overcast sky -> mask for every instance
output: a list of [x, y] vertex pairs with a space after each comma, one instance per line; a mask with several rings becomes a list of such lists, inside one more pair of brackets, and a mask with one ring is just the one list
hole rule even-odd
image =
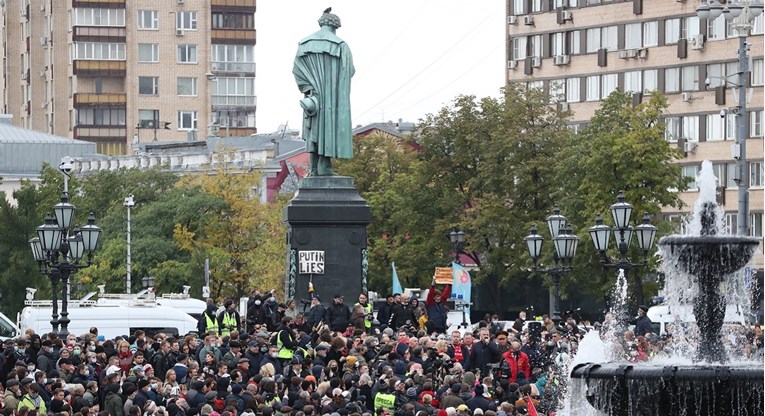
[[392, 120], [416, 122], [427, 114], [436, 112], [458, 95], [496, 96], [504, 81], [505, 0], [468, 1], [464, 0], [392, 0], [382, 1], [360, 0], [268, 0], [259, 2], [256, 17], [258, 36], [256, 50], [257, 73], [256, 78], [256, 93], [258, 97], [257, 124], [259, 133], [275, 132], [279, 125], [288, 122], [290, 128], [300, 129], [302, 114], [298, 102], [301, 97], [291, 72], [298, 41], [318, 29], [317, 21], [326, 7], [341, 18], [342, 26], [336, 33], [351, 47], [356, 72], [351, 85], [351, 100], [353, 125]]

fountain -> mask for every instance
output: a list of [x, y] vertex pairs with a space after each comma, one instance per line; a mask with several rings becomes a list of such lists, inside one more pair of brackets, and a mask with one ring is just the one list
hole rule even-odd
[[[715, 200], [715, 179], [711, 163], [705, 160], [699, 178], [700, 195], [695, 207], [690, 234], [663, 237], [659, 242], [664, 269], [671, 272], [666, 274], [667, 285], [675, 278], [687, 282], [699, 335], [694, 355], [688, 364], [680, 364], [683, 360], [678, 357], [672, 362], [664, 364], [620, 362], [598, 363], [582, 363], [574, 366], [571, 375], [574, 391], [582, 391], [591, 405], [610, 416], [733, 415], [761, 415], [765, 412], [762, 363], [732, 363], [720, 339], [727, 300], [723, 290], [735, 286], [736, 273], [747, 265], [759, 244], [758, 238], [722, 235], [722, 212]], [[668, 296], [682, 297], [683, 290], [668, 291]]]

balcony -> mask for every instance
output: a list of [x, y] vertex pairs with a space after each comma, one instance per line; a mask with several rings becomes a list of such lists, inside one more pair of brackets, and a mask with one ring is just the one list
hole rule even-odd
[[124, 43], [126, 40], [126, 31], [125, 27], [90, 26], [74, 26], [73, 31], [73, 41], [102, 42], [115, 42]]
[[239, 11], [250, 12], [254, 13], [256, 10], [256, 0], [211, 0], [211, 7], [213, 11]]
[[211, 39], [212, 43], [229, 44], [256, 44], [256, 29], [212, 29]]
[[257, 127], [239, 127], [219, 126], [219, 137], [243, 137], [252, 135], [257, 133]]
[[212, 73], [243, 74], [255, 74], [255, 63], [239, 62], [212, 62]]
[[126, 0], [72, 0], [72, 7], [75, 8], [79, 7], [94, 8], [125, 8], [126, 4]]
[[84, 140], [94, 142], [126, 142], [127, 138], [127, 131], [126, 126], [86, 126], [78, 125], [74, 127], [73, 136], [74, 139]]
[[126, 93], [74, 93], [74, 99], [73, 106], [77, 108], [89, 106], [108, 107], [126, 107]]
[[73, 74], [79, 76], [92, 76], [115, 77], [124, 77], [126, 74], [126, 61], [108, 60], [73, 60]]
[[224, 111], [249, 110], [257, 105], [257, 96], [237, 95], [212, 95], [212, 107], [213, 111], [224, 110]]

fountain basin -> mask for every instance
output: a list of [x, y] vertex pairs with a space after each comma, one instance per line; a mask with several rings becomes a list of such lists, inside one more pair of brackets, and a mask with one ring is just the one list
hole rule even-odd
[[705, 274], [722, 275], [729, 274], [741, 269], [747, 265], [758, 246], [760, 240], [755, 237], [725, 236], [711, 235], [701, 236], [679, 235], [671, 235], [660, 239], [659, 246], [665, 247], [676, 261], [678, 268], [693, 275]]
[[718, 365], [660, 366], [642, 363], [638, 364], [624, 363], [584, 363], [574, 367], [570, 375], [573, 382], [585, 383], [585, 396], [592, 406], [610, 416], [635, 416], [642, 415], [661, 416], [688, 415], [703, 416], [724, 415], [729, 416], [762, 415], [765, 410], [763, 381], [765, 374], [760, 364], [730, 366]]

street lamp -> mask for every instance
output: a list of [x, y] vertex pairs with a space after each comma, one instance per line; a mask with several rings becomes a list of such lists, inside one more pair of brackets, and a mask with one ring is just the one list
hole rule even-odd
[[[37, 227], [36, 232], [37, 236], [29, 240], [29, 244], [40, 271], [48, 276], [51, 282], [52, 294], [52, 318], [51, 323], [53, 332], [64, 338], [69, 334], [68, 329], [69, 320], [68, 315], [68, 280], [79, 269], [91, 264], [93, 255], [101, 230], [95, 224], [95, 216], [91, 213], [88, 218], [86, 226], [72, 229], [72, 221], [75, 211], [75, 206], [69, 203], [68, 184], [73, 167], [70, 157], [64, 157], [59, 169], [64, 175], [64, 190], [61, 195], [60, 202], [53, 207], [55, 217], [48, 214], [43, 225]], [[58, 291], [57, 286], [60, 279], [62, 286], [60, 319], [58, 313]], [[87, 251], [87, 265], [80, 264], [81, 259]], [[57, 330], [60, 324], [61, 330]]]
[[148, 291], [146, 293], [147, 299], [154, 299], [153, 289], [155, 285], [156, 281], [155, 277], [148, 275], [150, 276], [145, 276], [141, 279], [142, 287]]
[[[647, 256], [652, 247], [657, 230], [656, 226], [650, 225], [650, 218], [647, 213], [643, 216], [641, 224], [633, 227], [628, 224], [634, 207], [625, 201], [624, 193], [620, 191], [617, 198], [617, 202], [610, 207], [615, 226], [611, 227], [605, 225], [601, 215], [597, 214], [595, 220], [596, 224], [588, 230], [595, 248], [601, 256], [601, 263], [604, 267], [617, 268], [627, 270], [645, 265], [647, 261]], [[633, 235], [644, 255], [642, 261], [634, 263], [627, 258], [627, 254]], [[620, 254], [620, 258], [615, 261], [609, 258], [607, 252], [612, 231], [616, 240], [616, 247]]]
[[580, 238], [573, 234], [571, 226], [567, 224], [567, 218], [560, 214], [560, 209], [555, 205], [552, 215], [548, 216], [546, 220], [552, 239], [554, 248], [553, 255], [554, 266], [546, 268], [541, 268], [536, 264], [541, 256], [543, 237], [538, 234], [538, 230], [535, 224], [531, 227], [530, 234], [524, 238], [529, 255], [533, 261], [532, 270], [549, 274], [553, 282], [552, 295], [550, 301], [550, 318], [556, 322], [560, 321], [560, 281], [563, 276], [573, 270], [572, 265]]
[[751, 44], [747, 43], [746, 38], [754, 23], [755, 19], [763, 13], [763, 3], [759, 0], [737, 0], [729, 1], [726, 8], [717, 0], [710, 5], [706, 0], [702, 0], [701, 5], [696, 9], [699, 19], [714, 20], [723, 14], [725, 19], [737, 31], [739, 40], [738, 55], [738, 83], [732, 83], [738, 90], [738, 106], [730, 111], [738, 116], [737, 123], [736, 144], [732, 147], [732, 157], [737, 160], [738, 179], [735, 180], [738, 187], [737, 235], [746, 236], [748, 232], [748, 188], [749, 178], [747, 174], [746, 147], [746, 129], [748, 125], [748, 114], [746, 108], [746, 77], [750, 70], [747, 52]]
[[454, 262], [461, 265], [460, 256], [464, 249], [466, 244], [465, 237], [465, 233], [461, 230], [452, 230], [449, 235], [450, 240], [454, 254], [455, 259]]
[[133, 194], [129, 194], [124, 200], [123, 204], [127, 209], [127, 247], [126, 270], [126, 293], [131, 294], [132, 276], [131, 248], [131, 209], [135, 204], [133, 198]]

